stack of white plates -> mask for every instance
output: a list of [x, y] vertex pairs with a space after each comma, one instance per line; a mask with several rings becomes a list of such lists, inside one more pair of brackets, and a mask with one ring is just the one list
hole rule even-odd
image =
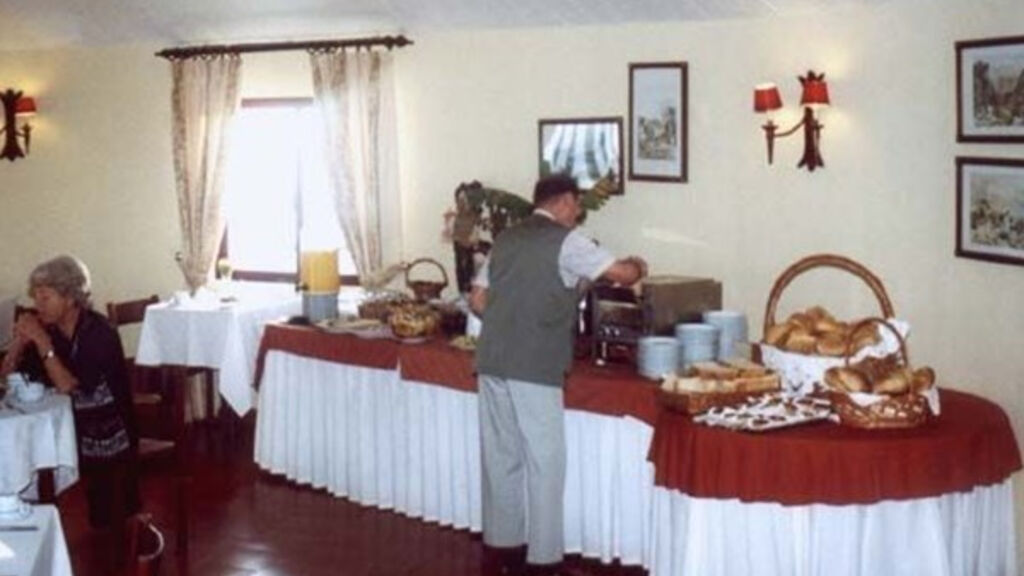
[[645, 377], [653, 379], [660, 379], [666, 375], [675, 373], [678, 363], [678, 344], [675, 338], [658, 336], [639, 337], [637, 352], [637, 362], [638, 372]]
[[746, 343], [748, 339], [748, 323], [746, 315], [740, 311], [722, 310], [704, 312], [703, 317], [704, 323], [719, 327], [719, 336], [718, 359], [725, 359], [737, 356], [736, 343]]
[[675, 331], [677, 343], [679, 347], [679, 367], [681, 372], [685, 372], [694, 362], [706, 361], [715, 359], [717, 355], [719, 339], [719, 328], [710, 324], [698, 323], [676, 324]]

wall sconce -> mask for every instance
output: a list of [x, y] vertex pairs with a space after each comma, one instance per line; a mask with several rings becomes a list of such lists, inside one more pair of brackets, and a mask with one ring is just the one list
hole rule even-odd
[[[0, 152], [0, 158], [5, 158], [13, 162], [16, 158], [21, 158], [29, 153], [31, 134], [32, 128], [26, 119], [36, 113], [36, 105], [34, 99], [30, 97], [24, 97], [22, 92], [9, 89], [0, 94], [4, 112], [4, 122], [0, 132], [5, 136], [3, 148]], [[24, 141], [24, 149], [19, 142], [19, 137]], [[23, 122], [21, 126], [16, 125], [19, 119]]]
[[[798, 124], [783, 132], [777, 132], [778, 127], [769, 116], [766, 124], [762, 125], [766, 137], [768, 158], [768, 163], [772, 165], [774, 143], [775, 139], [789, 136], [802, 127], [804, 136], [804, 153], [797, 167], [805, 167], [812, 172], [818, 167], [824, 166], [820, 151], [820, 136], [823, 126], [814, 115], [814, 108], [830, 104], [827, 84], [824, 79], [824, 73], [816, 74], [812, 71], [808, 71], [807, 75], [798, 77], [802, 87], [801, 104], [804, 108], [803, 118]], [[754, 112], [759, 113], [769, 113], [782, 107], [782, 103], [777, 86], [772, 83], [755, 85], [754, 98]]]

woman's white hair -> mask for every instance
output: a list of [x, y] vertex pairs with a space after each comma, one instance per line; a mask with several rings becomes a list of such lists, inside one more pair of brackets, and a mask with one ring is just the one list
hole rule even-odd
[[36, 266], [29, 276], [28, 285], [28, 290], [30, 298], [35, 289], [41, 287], [49, 287], [62, 296], [74, 300], [81, 308], [86, 309], [91, 306], [91, 287], [90, 274], [85, 264], [76, 257], [68, 255], [60, 255]]

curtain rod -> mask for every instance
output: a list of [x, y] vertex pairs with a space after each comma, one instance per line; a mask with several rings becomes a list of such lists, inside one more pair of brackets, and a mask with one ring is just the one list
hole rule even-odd
[[223, 45], [210, 45], [164, 49], [154, 55], [171, 60], [224, 54], [299, 50], [318, 51], [323, 51], [341, 48], [368, 48], [376, 46], [382, 46], [388, 49], [399, 48], [414, 43], [403, 35], [338, 40], [262, 43]]

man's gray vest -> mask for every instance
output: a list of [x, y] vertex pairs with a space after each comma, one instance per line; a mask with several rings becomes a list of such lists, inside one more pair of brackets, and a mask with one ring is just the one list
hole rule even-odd
[[563, 385], [572, 360], [577, 298], [574, 289], [566, 288], [560, 276], [558, 259], [562, 244], [570, 230], [542, 215], [534, 214], [518, 225], [506, 230], [497, 239], [490, 255], [489, 268], [489, 284], [481, 334], [476, 353], [477, 373], [505, 378], [559, 386]]

